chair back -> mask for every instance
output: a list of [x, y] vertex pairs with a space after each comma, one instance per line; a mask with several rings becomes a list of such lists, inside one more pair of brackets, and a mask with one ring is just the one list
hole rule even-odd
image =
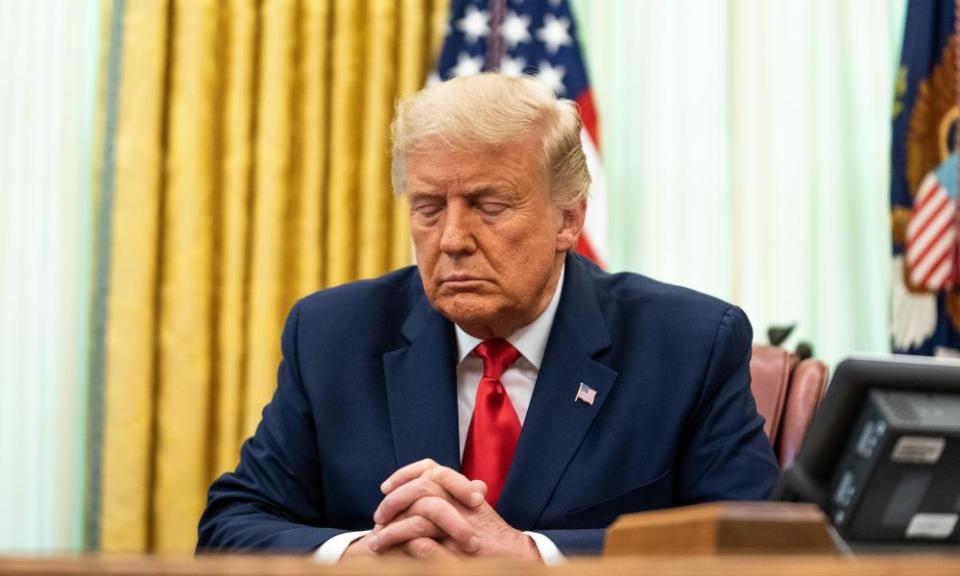
[[759, 413], [765, 418], [764, 430], [774, 449], [782, 469], [794, 461], [825, 389], [828, 375], [827, 366], [819, 360], [807, 359], [801, 362], [798, 357], [782, 348], [768, 345], [754, 345], [750, 367], [752, 381], [751, 386]]

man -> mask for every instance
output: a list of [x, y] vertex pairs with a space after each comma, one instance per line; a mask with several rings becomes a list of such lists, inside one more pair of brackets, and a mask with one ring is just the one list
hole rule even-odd
[[741, 310], [707, 296], [631, 274], [608, 275], [572, 252], [583, 225], [589, 183], [576, 108], [531, 80], [486, 74], [433, 85], [400, 105], [394, 128], [393, 188], [407, 198], [418, 266], [311, 295], [294, 306], [284, 331], [278, 388], [254, 437], [245, 444], [238, 469], [214, 482], [200, 527], [199, 548], [313, 551], [328, 561], [351, 555], [378, 554], [501, 556], [554, 561], [564, 553], [598, 553], [605, 529], [620, 514], [712, 500], [765, 499], [778, 472], [749, 388], [750, 325]]

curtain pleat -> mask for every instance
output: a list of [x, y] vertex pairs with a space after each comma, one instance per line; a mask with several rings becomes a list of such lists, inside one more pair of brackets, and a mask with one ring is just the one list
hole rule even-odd
[[291, 162], [291, 108], [294, 73], [296, 3], [292, 0], [266, 0], [261, 7], [261, 37], [255, 139], [255, 155], [252, 228], [251, 232], [250, 293], [247, 332], [247, 356], [243, 427], [244, 436], [251, 434], [259, 421], [262, 409], [268, 400], [275, 385], [278, 342], [285, 308], [283, 299], [286, 277], [285, 270], [291, 263], [284, 262], [288, 191]]
[[363, 103], [363, 49], [365, 38], [363, 28], [365, 4], [354, 0], [335, 0], [332, 36], [331, 123], [330, 147], [338, 152], [331, 156], [327, 204], [328, 224], [327, 233], [326, 282], [335, 285], [348, 281], [356, 276], [356, 222], [358, 215], [358, 181], [360, 164], [361, 118]]
[[157, 392], [156, 475], [153, 496], [154, 524], [154, 549], [162, 553], [188, 549], [195, 540], [194, 533], [184, 530], [202, 510], [205, 501], [203, 489], [208, 482], [208, 444], [196, 440], [208, 437], [213, 373], [215, 319], [213, 305], [215, 230], [220, 212], [213, 210], [219, 180], [217, 159], [219, 148], [219, 36], [217, 0], [176, 0], [172, 25], [173, 39], [168, 93], [169, 111], [161, 237], [159, 329], [159, 384]]
[[389, 127], [396, 97], [421, 87], [442, 31], [445, 0], [172, 0], [129, 1], [124, 25], [122, 78], [119, 96], [113, 238], [106, 316], [102, 482], [101, 548], [112, 551], [190, 552], [210, 480], [237, 465], [241, 442], [253, 432], [275, 387], [283, 322], [294, 301], [318, 289], [382, 273], [410, 263], [410, 243], [405, 211], [391, 193]]
[[101, 547], [107, 551], [137, 551], [147, 549], [150, 523], [149, 507], [153, 465], [153, 431], [157, 340], [158, 262], [161, 186], [164, 157], [163, 142], [166, 90], [165, 79], [169, 6], [167, 0], [140, 0], [128, 3], [125, 16], [118, 127], [115, 143], [115, 191], [113, 219], [113, 242], [108, 287], [106, 339], [101, 518]]
[[295, 104], [298, 110], [298, 121], [295, 127], [298, 144], [296, 149], [298, 169], [296, 223], [297, 236], [296, 277], [292, 283], [295, 295], [308, 294], [323, 284], [324, 257], [325, 207], [321, 193], [327, 177], [329, 95], [327, 89], [329, 81], [329, 41], [331, 10], [330, 0], [304, 0], [299, 21], [301, 44], [298, 75], [299, 83]]
[[250, 223], [249, 214], [253, 149], [252, 144], [257, 43], [257, 0], [231, 0], [226, 8], [224, 50], [224, 112], [221, 167], [222, 172], [219, 196], [219, 211], [222, 222], [218, 252], [217, 302], [219, 309], [217, 320], [217, 354], [215, 387], [215, 451], [213, 459], [213, 471], [223, 471], [235, 465], [242, 436], [242, 398], [245, 369], [245, 331]]
[[364, 82], [364, 105], [361, 152], [359, 207], [358, 277], [372, 277], [381, 274], [387, 269], [390, 259], [390, 228], [393, 196], [390, 187], [390, 135], [388, 129], [391, 118], [395, 88], [397, 41], [396, 35], [397, 7], [393, 0], [370, 0], [366, 19], [370, 22], [367, 35]]

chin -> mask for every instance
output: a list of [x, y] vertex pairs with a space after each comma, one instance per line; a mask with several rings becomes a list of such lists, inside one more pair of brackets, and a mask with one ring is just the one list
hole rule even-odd
[[485, 324], [497, 317], [500, 308], [486, 298], [468, 294], [464, 294], [448, 298], [443, 298], [434, 303], [434, 307], [443, 315], [454, 323], [462, 326], [470, 324]]

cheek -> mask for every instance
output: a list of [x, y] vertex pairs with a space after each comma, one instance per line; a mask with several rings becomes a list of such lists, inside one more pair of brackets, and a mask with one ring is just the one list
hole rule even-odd
[[411, 238], [414, 245], [414, 251], [416, 255], [418, 263], [425, 264], [435, 259], [439, 244], [435, 235], [431, 229], [420, 227], [411, 227]]
[[515, 292], [525, 293], [539, 285], [542, 278], [549, 275], [555, 261], [556, 251], [556, 240], [543, 229], [537, 234], [531, 234], [529, 229], [522, 233], [511, 236], [501, 235], [498, 239], [499, 244], [497, 252], [499, 259], [510, 270], [506, 275], [509, 283]]

